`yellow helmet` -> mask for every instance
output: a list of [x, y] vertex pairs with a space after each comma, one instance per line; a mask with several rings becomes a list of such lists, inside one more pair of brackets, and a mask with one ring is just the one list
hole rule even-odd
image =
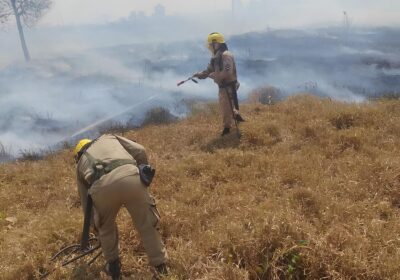
[[215, 43], [221, 43], [219, 44], [225, 43], [225, 42], [224, 38], [222, 34], [217, 32], [214, 32], [208, 35], [208, 39], [207, 40], [208, 44]]
[[83, 139], [79, 141], [74, 150], [74, 156], [77, 156], [78, 154], [85, 145], [91, 142], [91, 140], [89, 139]]

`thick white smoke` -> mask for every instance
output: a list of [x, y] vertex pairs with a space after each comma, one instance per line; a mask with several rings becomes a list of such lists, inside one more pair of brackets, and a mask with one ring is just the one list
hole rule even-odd
[[[141, 125], [145, 112], [154, 107], [167, 107], [175, 116], [183, 117], [187, 112], [181, 99], [217, 99], [217, 88], [209, 79], [198, 84], [189, 82], [178, 88], [177, 82], [206, 67], [210, 56], [204, 45], [204, 40], [189, 40], [166, 43], [147, 43], [127, 44], [96, 48], [91, 47], [80, 51], [67, 50], [39, 55], [30, 63], [6, 63], [0, 69], [0, 142], [16, 156], [24, 149], [45, 149], [68, 139], [109, 120], [127, 122], [134, 126]], [[244, 99], [249, 91], [259, 86], [272, 85], [287, 94], [308, 91], [342, 100], [358, 102], [371, 95], [395, 92], [399, 87], [400, 54], [398, 50], [400, 30], [394, 29], [361, 29], [352, 33], [350, 39], [344, 40], [340, 29], [331, 28], [308, 31], [290, 30], [278, 30], [232, 36], [228, 38], [228, 46], [235, 56], [241, 85], [239, 96]]]

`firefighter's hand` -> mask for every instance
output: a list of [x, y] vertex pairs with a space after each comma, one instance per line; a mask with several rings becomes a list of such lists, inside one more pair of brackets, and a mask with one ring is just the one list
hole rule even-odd
[[217, 73], [213, 72], [209, 74], [208, 77], [214, 80], [215, 80], [216, 76], [216, 74]]
[[203, 74], [202, 72], [196, 72], [198, 73], [194, 73], [192, 76], [193, 78], [197, 78], [203, 80], [201, 79], [206, 79], [208, 77], [207, 74]]

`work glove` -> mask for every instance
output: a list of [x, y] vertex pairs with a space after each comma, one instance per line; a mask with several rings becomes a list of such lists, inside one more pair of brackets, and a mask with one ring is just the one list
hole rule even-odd
[[143, 184], [149, 187], [155, 174], [155, 169], [150, 166], [152, 165], [144, 164], [140, 164], [139, 167], [139, 172], [140, 178]]

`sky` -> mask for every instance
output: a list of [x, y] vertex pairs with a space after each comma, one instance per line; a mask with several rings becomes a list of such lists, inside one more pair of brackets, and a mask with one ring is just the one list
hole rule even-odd
[[218, 11], [229, 9], [231, 4], [231, 0], [220, 0], [216, 1], [204, 0], [199, 1], [177, 0], [166, 0], [162, 1], [158, 0], [76, 0], [55, 0], [52, 9], [42, 21], [42, 24], [58, 25], [63, 24], [71, 24], [94, 23], [113, 21], [129, 16], [130, 13], [136, 11], [143, 11], [146, 15], [150, 15], [153, 11], [155, 6], [159, 4], [164, 6], [168, 15], [181, 15], [206, 12], [211, 10]]
[[[273, 27], [290, 27], [333, 23], [341, 19], [345, 9], [356, 24], [370, 25], [395, 25], [400, 24], [400, 18], [397, 13], [400, 9], [400, 1], [396, 0], [275, 0], [233, 0], [236, 4], [238, 12], [249, 15], [253, 13], [264, 14]], [[128, 16], [135, 11], [143, 11], [147, 15], [151, 15], [156, 5], [160, 4], [164, 6], [167, 15], [192, 15], [207, 14], [215, 17], [215, 12], [227, 11], [231, 10], [232, 0], [148, 0], [54, 0], [54, 4], [51, 10], [41, 21], [40, 25], [75, 25], [91, 23], [101, 23], [114, 21]]]

